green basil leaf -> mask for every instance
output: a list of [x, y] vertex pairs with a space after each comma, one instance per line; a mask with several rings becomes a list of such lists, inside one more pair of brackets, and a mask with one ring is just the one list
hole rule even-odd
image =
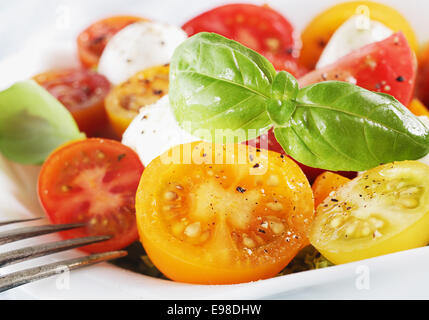
[[41, 164], [53, 150], [62, 144], [68, 141], [85, 137], [79, 130], [73, 118], [66, 108], [54, 97], [33, 81], [25, 81], [17, 83], [5, 91], [0, 92], [0, 152], [13, 161], [25, 164]]
[[301, 89], [296, 99], [296, 109], [292, 117], [286, 126], [275, 129], [276, 138], [288, 154], [298, 161], [308, 166], [332, 170], [363, 171], [385, 163], [404, 160], [416, 160], [421, 158], [429, 152], [429, 128], [393, 97], [372, 92], [345, 82], [330, 81], [312, 85]]
[[268, 102], [267, 107], [267, 111], [270, 118], [272, 122], [275, 126], [284, 126], [289, 120], [293, 114], [296, 108], [296, 106], [294, 102], [290, 100], [279, 100], [273, 99]]
[[170, 68], [170, 103], [175, 116], [180, 126], [187, 131], [204, 140], [210, 140], [217, 135], [217, 130], [225, 130], [226, 135], [235, 135], [234, 130], [245, 132], [245, 136], [237, 137], [236, 143], [255, 138], [268, 130], [272, 125], [266, 110], [266, 106], [271, 97], [271, 85], [276, 74], [275, 69], [266, 58], [236, 42], [213, 33], [200, 33], [185, 41], [174, 53]]
[[279, 100], [290, 100], [294, 99], [297, 95], [299, 91], [299, 85], [297, 80], [290, 74], [285, 71], [279, 71], [275, 77], [272, 86], [272, 97]]

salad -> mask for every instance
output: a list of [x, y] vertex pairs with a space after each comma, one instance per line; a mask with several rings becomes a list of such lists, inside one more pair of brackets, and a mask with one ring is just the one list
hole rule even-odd
[[80, 33], [76, 40], [81, 67], [50, 70], [17, 83], [0, 93], [0, 152], [11, 161], [41, 166], [38, 184], [39, 203], [53, 224], [84, 223], [85, 227], [60, 233], [66, 239], [94, 235], [111, 235], [111, 239], [81, 249], [91, 253], [127, 248], [130, 256], [115, 261], [117, 265], [148, 275], [192, 284], [231, 284], [249, 282], [297, 272], [351, 262], [429, 245], [429, 109], [429, 48], [420, 46], [412, 27], [400, 13], [387, 5], [366, 1], [340, 3], [321, 13], [299, 34], [285, 16], [267, 5], [230, 4], [214, 8], [193, 18], [181, 26], [168, 25], [139, 16], [113, 16], [95, 22]]

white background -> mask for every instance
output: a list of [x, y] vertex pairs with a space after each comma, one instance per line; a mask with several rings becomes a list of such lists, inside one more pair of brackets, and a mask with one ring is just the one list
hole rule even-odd
[[[58, 299], [127, 299], [180, 299], [195, 298], [199, 299], [214, 298], [230, 299], [253, 298], [305, 299], [352, 298], [362, 299], [385, 298], [429, 298], [429, 275], [429, 248], [422, 248], [361, 262], [293, 275], [249, 284], [222, 287], [192, 286], [158, 280], [131, 273], [106, 264], [73, 272], [68, 285], [62, 287], [57, 278], [51, 278], [0, 294], [0, 299], [27, 298]], [[75, 43], [76, 35], [89, 24], [97, 19], [116, 14], [129, 14], [140, 15], [151, 19], [179, 25], [205, 10], [227, 2], [215, 0], [206, 1], [198, 0], [177, 1], [164, 0], [0, 0], [0, 89], [18, 80], [27, 78], [38, 72], [57, 66], [69, 66], [77, 63]], [[38, 168], [14, 165], [0, 157], [0, 220], [16, 217], [25, 217], [42, 214], [38, 205], [35, 190]], [[332, 0], [274, 0], [265, 2], [281, 12], [300, 30], [318, 13], [338, 1]], [[421, 42], [429, 39], [429, 23], [427, 16], [429, 9], [429, 0], [386, 0], [381, 1], [399, 9], [408, 19], [416, 30]], [[67, 252], [55, 256], [40, 258], [35, 261], [1, 270], [0, 273], [37, 264], [55, 261], [62, 258], [76, 256], [77, 252]], [[55, 239], [54, 235], [24, 242], [28, 244]], [[15, 245], [0, 248], [4, 252]], [[263, 1], [250, 1], [261, 5]]]

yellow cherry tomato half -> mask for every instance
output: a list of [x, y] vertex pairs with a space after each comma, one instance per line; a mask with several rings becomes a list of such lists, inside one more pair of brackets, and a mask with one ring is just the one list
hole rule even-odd
[[416, 53], [418, 49], [418, 43], [417, 38], [413, 29], [407, 20], [395, 9], [386, 5], [369, 1], [353, 1], [339, 4], [328, 9], [315, 17], [305, 29], [302, 34], [302, 49], [299, 63], [310, 70], [314, 69], [317, 62], [323, 50], [329, 41], [334, 32], [346, 21], [355, 14], [362, 14], [367, 16], [371, 19], [382, 23], [395, 32], [402, 31], [412, 48]]
[[156, 102], [161, 98], [168, 93], [169, 81], [169, 65], [163, 65], [150, 68], [143, 71], [139, 72], [127, 81], [117, 86], [110, 92], [105, 101], [106, 112], [113, 127], [116, 132], [120, 137], [130, 124], [133, 119], [138, 115], [140, 109]]
[[[137, 222], [141, 241], [149, 257], [156, 267], [170, 279], [181, 282], [200, 284], [228, 284], [249, 282], [276, 276], [295, 256], [300, 250], [309, 244], [308, 234], [314, 213], [312, 190], [302, 170], [289, 158], [274, 152], [264, 151], [245, 145], [216, 145], [200, 142], [178, 146], [151, 162], [143, 174], [136, 198]], [[167, 155], [177, 155], [192, 161], [170, 161]]]
[[365, 259], [395, 252], [424, 246], [429, 243], [429, 172], [429, 166], [418, 161], [404, 161], [383, 165], [370, 170], [344, 185], [326, 199], [317, 209], [316, 217], [312, 226], [310, 236], [311, 244], [315, 247], [330, 261], [335, 264], [341, 264]]

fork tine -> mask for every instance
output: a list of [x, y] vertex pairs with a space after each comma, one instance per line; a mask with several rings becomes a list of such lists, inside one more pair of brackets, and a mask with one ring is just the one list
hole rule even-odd
[[14, 220], [4, 221], [0, 222], [0, 226], [3, 226], [13, 224], [27, 222], [39, 220], [45, 218], [43, 217], [39, 217], [35, 218], [25, 219]]
[[13, 230], [5, 231], [0, 233], [0, 245], [20, 240], [47, 234], [55, 232], [68, 230], [76, 228], [82, 227], [86, 224], [79, 223], [77, 224], [69, 224], [49, 225], [29, 227], [26, 227]]
[[126, 256], [128, 252], [124, 251], [114, 251], [112, 252], [102, 253], [58, 262], [12, 273], [8, 275], [0, 277], [0, 292], [2, 292], [34, 281], [46, 278], [64, 272], [64, 270], [73, 270], [98, 263]]
[[22, 249], [15, 250], [1, 254], [0, 255], [0, 267], [2, 267], [38, 257], [47, 255], [91, 244], [104, 241], [110, 239], [112, 236], [91, 236], [89, 237], [79, 238], [61, 241], [58, 241], [46, 244], [42, 244], [34, 246], [30, 246]]

